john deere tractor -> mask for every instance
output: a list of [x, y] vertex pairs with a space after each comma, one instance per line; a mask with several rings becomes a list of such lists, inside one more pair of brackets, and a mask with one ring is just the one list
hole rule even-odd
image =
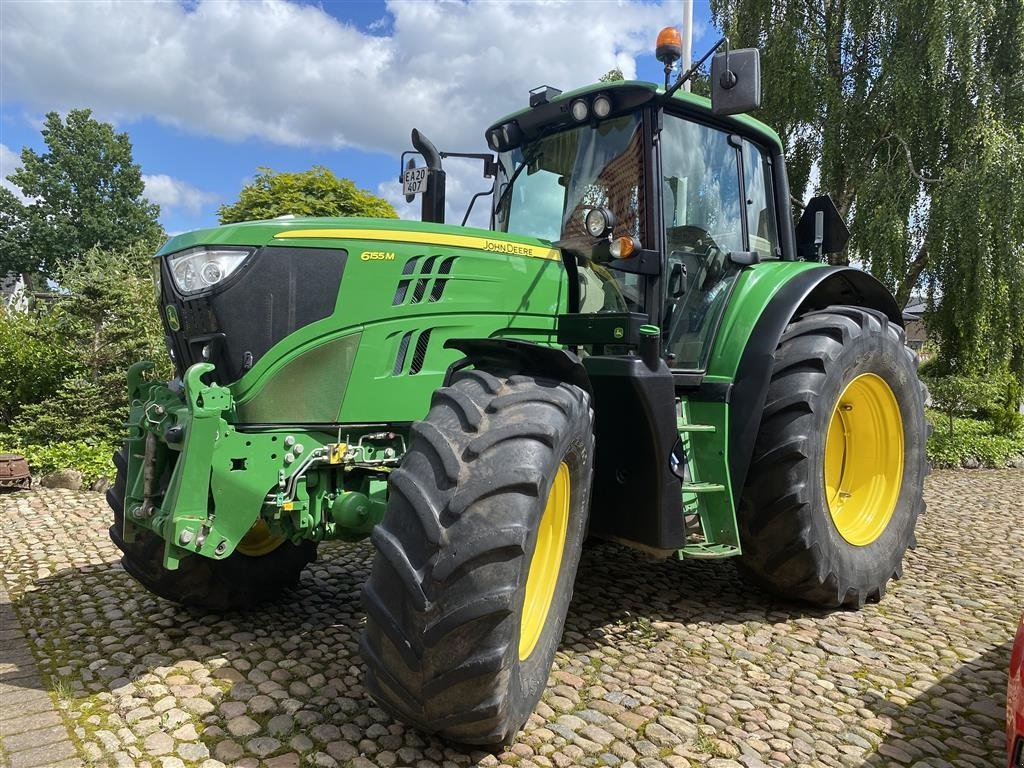
[[684, 91], [680, 83], [611, 82], [564, 93], [546, 87], [532, 91], [529, 106], [486, 128], [485, 173], [494, 176], [490, 230], [445, 225], [443, 153], [414, 131], [415, 159], [401, 172], [407, 195], [422, 195], [423, 221], [281, 218], [201, 230], [172, 237], [154, 257], [159, 306], [178, 378], [152, 382], [144, 362], [130, 368], [131, 419], [109, 497], [124, 568], [149, 590], [172, 601], [219, 611], [253, 606], [293, 587], [323, 541], [371, 539], [377, 554], [363, 593], [365, 685], [382, 707], [406, 722], [460, 743], [493, 745], [510, 741], [538, 702], [559, 644], [585, 537], [607, 538], [657, 557], [733, 559], [750, 583], [788, 599], [850, 609], [880, 598], [914, 538], [926, 466], [922, 391], [894, 297], [868, 273], [822, 263], [821, 254], [842, 249], [848, 233], [827, 196], [811, 200], [794, 227], [782, 143], [771, 129], [744, 114], [759, 102], [757, 51], [742, 50], [713, 56], [711, 101]]

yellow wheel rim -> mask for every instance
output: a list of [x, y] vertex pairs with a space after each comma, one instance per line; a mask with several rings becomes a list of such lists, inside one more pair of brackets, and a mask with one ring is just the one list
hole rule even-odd
[[268, 525], [263, 519], [259, 519], [249, 530], [236, 547], [236, 551], [244, 555], [255, 557], [266, 555], [273, 551], [285, 541], [284, 535], [272, 535]]
[[568, 465], [562, 461], [559, 466], [538, 527], [537, 541], [529, 567], [520, 627], [519, 660], [525, 660], [533, 653], [542, 633], [558, 581], [568, 525], [570, 496], [570, 475]]
[[826, 438], [824, 465], [824, 484], [829, 511], [837, 530], [846, 541], [857, 546], [865, 546], [875, 541], [883, 533], [892, 517], [898, 499], [902, 481], [904, 452], [903, 425], [898, 403], [889, 385], [877, 375], [869, 373], [855, 377], [843, 391], [832, 414]]

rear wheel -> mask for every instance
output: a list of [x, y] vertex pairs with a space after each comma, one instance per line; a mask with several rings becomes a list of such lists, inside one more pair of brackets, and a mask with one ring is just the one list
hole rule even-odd
[[416, 423], [403, 465], [392, 474], [388, 510], [371, 537], [378, 551], [363, 596], [368, 619], [360, 650], [367, 666], [366, 686], [381, 705], [404, 721], [457, 742], [490, 746], [510, 742], [534, 708], [546, 683], [568, 609], [586, 526], [592, 470], [593, 415], [588, 394], [574, 385], [526, 376], [498, 377], [483, 370], [457, 373], [451, 386], [436, 391], [426, 420]]
[[249, 608], [274, 598], [282, 591], [296, 585], [303, 568], [316, 557], [316, 543], [304, 542], [297, 545], [271, 535], [265, 524], [257, 522], [229, 557], [219, 562], [196, 554], [183, 559], [177, 570], [169, 570], [163, 567], [164, 540], [152, 532], [137, 526], [131, 544], [124, 540], [124, 502], [127, 462], [126, 448], [121, 448], [113, 457], [117, 472], [114, 484], [105, 494], [114, 515], [114, 522], [109, 531], [112, 540], [123, 553], [121, 562], [125, 570], [152, 593], [177, 603], [217, 611]]
[[788, 326], [777, 349], [763, 417], [738, 514], [743, 552], [737, 566], [750, 580], [779, 594], [825, 606], [858, 606], [881, 597], [889, 580], [900, 575], [903, 554], [913, 544], [915, 522], [924, 508], [922, 483], [927, 471], [923, 389], [916, 375], [916, 357], [905, 347], [903, 331], [880, 312], [854, 307], [835, 306], [805, 315]]

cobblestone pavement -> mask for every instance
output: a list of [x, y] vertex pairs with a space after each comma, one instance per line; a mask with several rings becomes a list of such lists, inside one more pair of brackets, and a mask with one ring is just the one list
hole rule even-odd
[[369, 546], [327, 545], [291, 599], [252, 614], [201, 615], [151, 597], [121, 570], [106, 531], [109, 515], [99, 494], [43, 490], [0, 496], [0, 559], [4, 581], [39, 667], [39, 677], [16, 647], [17, 628], [5, 621], [0, 649], [0, 762], [16, 768], [34, 764], [28, 750], [61, 738], [52, 716], [27, 729], [22, 703], [46, 691], [67, 724], [77, 756], [85, 765], [194, 766], [365, 766], [568, 765], [681, 766], [998, 766], [1003, 758], [1003, 709], [1010, 640], [1024, 601], [1024, 471], [935, 472], [927, 484], [929, 509], [918, 530], [919, 547], [906, 561], [905, 575], [880, 603], [856, 612], [821, 612], [775, 601], [742, 585], [729, 562], [648, 563], [637, 554], [605, 544], [586, 552], [565, 636], [548, 689], [517, 743], [506, 753], [463, 752], [395, 723], [365, 696], [357, 642], [362, 620], [358, 595], [372, 559]]

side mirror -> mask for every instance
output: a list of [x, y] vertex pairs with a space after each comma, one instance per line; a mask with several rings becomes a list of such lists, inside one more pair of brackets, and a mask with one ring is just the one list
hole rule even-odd
[[712, 113], [718, 115], [731, 115], [750, 111], [760, 106], [761, 100], [761, 85], [759, 51], [755, 47], [735, 50], [713, 56], [711, 70], [712, 100]]
[[838, 253], [844, 248], [850, 237], [850, 233], [830, 195], [813, 197], [807, 204], [795, 229], [795, 236], [798, 255], [801, 259], [809, 261], [820, 261], [825, 253]]

